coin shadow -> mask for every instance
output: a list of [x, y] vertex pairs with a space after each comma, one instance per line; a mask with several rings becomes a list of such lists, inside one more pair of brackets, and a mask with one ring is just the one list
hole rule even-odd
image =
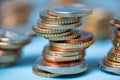
[[57, 78], [56, 79], [58, 78], [63, 79], [68, 79], [80, 77], [86, 76], [85, 75], [89, 72], [87, 71], [77, 74], [71, 75], [65, 75], [60, 77], [56, 77], [53, 79]]

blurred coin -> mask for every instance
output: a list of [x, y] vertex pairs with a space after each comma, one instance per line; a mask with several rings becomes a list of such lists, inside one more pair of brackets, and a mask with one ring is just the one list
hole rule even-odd
[[80, 17], [91, 14], [92, 12], [93, 11], [86, 6], [81, 4], [71, 4], [73, 5], [68, 5], [56, 6], [50, 7], [48, 10], [48, 14], [51, 15], [63, 17]]

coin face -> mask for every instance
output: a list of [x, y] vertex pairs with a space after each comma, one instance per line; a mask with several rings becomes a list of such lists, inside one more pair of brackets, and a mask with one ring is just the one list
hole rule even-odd
[[93, 13], [91, 12], [93, 11], [86, 6], [81, 4], [74, 4], [72, 5], [58, 6], [52, 7], [48, 9], [48, 14], [57, 16], [66, 17], [79, 17]]

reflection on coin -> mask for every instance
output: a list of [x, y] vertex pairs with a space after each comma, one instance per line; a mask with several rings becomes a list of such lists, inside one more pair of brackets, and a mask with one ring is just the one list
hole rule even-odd
[[73, 4], [71, 5], [67, 5], [63, 6], [65, 5], [59, 6], [55, 6], [48, 9], [48, 14], [51, 15], [63, 17], [79, 17], [91, 14], [92, 12], [93, 11], [86, 6], [81, 4]]

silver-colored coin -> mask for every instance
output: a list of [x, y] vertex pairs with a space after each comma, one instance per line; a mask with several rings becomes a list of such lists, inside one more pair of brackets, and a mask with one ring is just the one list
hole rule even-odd
[[42, 63], [42, 57], [40, 57], [36, 60], [36, 64], [33, 66], [35, 66], [41, 70], [45, 71], [56, 74], [64, 75], [68, 75], [81, 73], [87, 70], [87, 65], [85, 61], [86, 60], [81, 60], [81, 64], [77, 65], [78, 66], [64, 67], [54, 67], [44, 66]]
[[63, 17], [80, 17], [91, 14], [92, 13], [92, 9], [91, 9], [86, 6], [82, 4], [74, 4], [72, 5], [67, 5], [63, 6], [65, 5], [59, 6], [55, 6], [48, 9], [48, 14], [51, 15]]
[[105, 71], [108, 72], [116, 74], [119, 74], [120, 76], [120, 68], [114, 68], [104, 65], [103, 60], [99, 62], [99, 67], [100, 69]]
[[56, 29], [71, 29], [76, 28], [81, 26], [82, 22], [74, 23], [76, 24], [64, 25], [55, 25], [47, 24], [43, 23], [39, 20], [37, 24], [37, 26], [39, 26], [43, 28]]

